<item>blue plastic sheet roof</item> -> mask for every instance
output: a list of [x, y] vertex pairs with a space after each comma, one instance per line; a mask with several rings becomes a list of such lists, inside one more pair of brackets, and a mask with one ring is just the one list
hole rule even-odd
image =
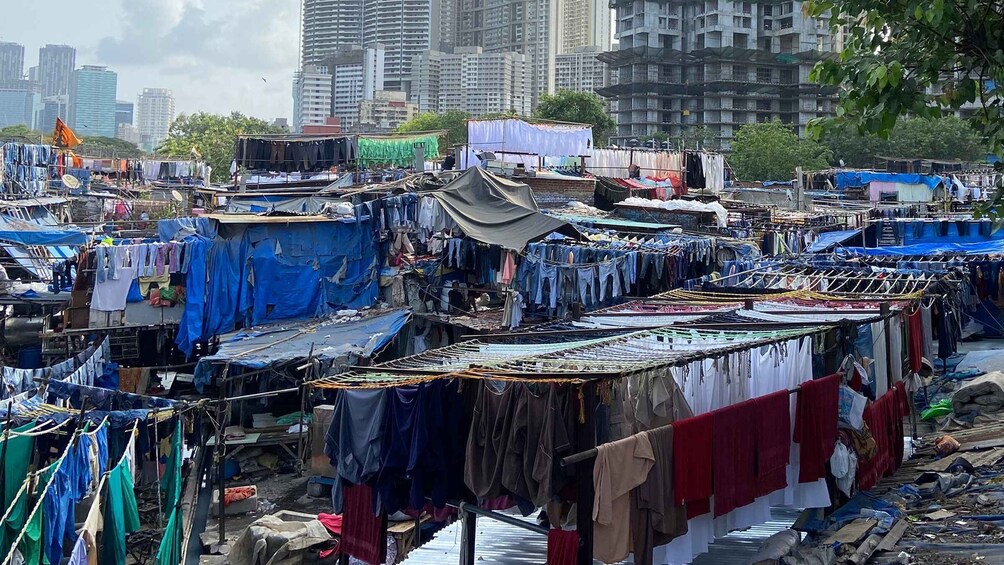
[[1004, 254], [1004, 240], [996, 240], [973, 243], [932, 243], [872, 248], [853, 247], [843, 248], [836, 250], [837, 254], [863, 256], [912, 256], [935, 255], [975, 255]]
[[56, 227], [43, 225], [40, 223], [21, 220], [4, 214], [0, 214], [0, 241], [27, 246], [66, 246], [83, 245], [86, 241], [86, 235], [78, 229], [61, 229]]
[[843, 171], [835, 173], [836, 188], [841, 189], [866, 186], [869, 182], [884, 182], [908, 184], [925, 184], [931, 191], [944, 182], [945, 178], [934, 175], [913, 174], [905, 173], [887, 173], [863, 171]]
[[298, 320], [243, 329], [227, 336], [221, 336], [221, 344], [217, 353], [200, 359], [195, 372], [195, 384], [200, 390], [212, 379], [214, 363], [228, 362], [232, 365], [253, 369], [259, 369], [272, 365], [306, 358], [312, 353], [324, 365], [329, 365], [341, 358], [360, 358], [370, 356], [384, 347], [393, 339], [409, 319], [412, 312], [406, 309], [398, 309], [382, 314], [351, 321], [341, 321], [334, 317], [322, 319]]
[[805, 251], [812, 253], [818, 253], [826, 251], [847, 241], [861, 234], [861, 229], [827, 232], [822, 233]]

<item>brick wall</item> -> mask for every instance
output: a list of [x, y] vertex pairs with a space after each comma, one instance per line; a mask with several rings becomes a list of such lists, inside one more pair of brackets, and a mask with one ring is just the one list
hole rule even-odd
[[534, 193], [539, 206], [543, 208], [556, 208], [563, 207], [570, 201], [574, 200], [592, 206], [594, 202], [595, 181], [591, 179], [560, 179], [528, 177], [519, 180], [530, 186]]

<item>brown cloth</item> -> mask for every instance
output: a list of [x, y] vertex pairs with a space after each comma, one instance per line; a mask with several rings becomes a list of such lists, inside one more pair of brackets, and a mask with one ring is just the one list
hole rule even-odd
[[129, 368], [121, 367], [119, 370], [119, 390], [125, 392], [140, 394], [146, 394], [145, 386], [142, 390], [144, 372], [148, 370], [147, 368]]
[[471, 428], [467, 444], [464, 471], [464, 482], [474, 495], [483, 499], [493, 499], [503, 495], [502, 479], [505, 453], [511, 437], [511, 432], [515, 410], [511, 404], [516, 400], [517, 386], [508, 383], [501, 391], [492, 382], [480, 381], [473, 412]]
[[515, 409], [509, 437], [505, 445], [501, 478], [502, 486], [516, 496], [534, 502], [537, 507], [546, 503], [550, 489], [550, 467], [541, 476], [546, 482], [542, 484], [534, 475], [534, 470], [543, 442], [547, 442], [549, 448], [552, 430], [544, 429], [551, 397], [551, 385], [542, 385], [520, 384], [515, 386]]
[[631, 528], [633, 540], [634, 564], [639, 565], [652, 565], [654, 547], [663, 545], [688, 532], [686, 509], [683, 504], [673, 506], [673, 429], [671, 425], [644, 432], [649, 438], [655, 462], [646, 481], [632, 491], [631, 508]]
[[649, 436], [645, 434], [639, 434], [620, 440], [598, 446], [593, 472], [593, 480], [595, 493], [593, 511], [594, 532], [593, 547], [595, 559], [608, 563], [617, 563], [624, 560], [630, 553], [632, 544], [631, 527], [631, 491], [646, 481], [655, 461]]

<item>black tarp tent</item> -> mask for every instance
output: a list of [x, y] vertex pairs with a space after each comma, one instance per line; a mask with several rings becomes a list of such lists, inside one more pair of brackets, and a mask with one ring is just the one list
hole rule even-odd
[[428, 194], [437, 200], [468, 237], [485, 243], [498, 245], [504, 248], [519, 251], [529, 242], [555, 231], [577, 239], [581, 235], [571, 224], [540, 212], [532, 191], [528, 185], [500, 177], [478, 167], [469, 169], [442, 189]]

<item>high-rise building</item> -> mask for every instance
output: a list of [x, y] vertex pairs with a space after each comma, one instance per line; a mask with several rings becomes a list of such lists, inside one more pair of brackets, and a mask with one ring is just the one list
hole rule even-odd
[[134, 124], [134, 109], [135, 105], [131, 102], [123, 101], [116, 101], [116, 126], [123, 124]]
[[28, 81], [15, 81], [0, 86], [0, 128], [16, 125], [24, 125], [30, 128], [35, 126], [35, 112], [41, 105], [41, 98]]
[[40, 48], [38, 70], [36, 79], [40, 85], [41, 94], [43, 98], [69, 94], [72, 75], [76, 66], [76, 53], [74, 48], [66, 45], [54, 45], [50, 44]]
[[349, 131], [358, 121], [359, 101], [373, 99], [375, 92], [385, 89], [385, 50], [381, 44], [368, 46], [364, 48], [356, 46], [340, 48], [327, 59], [327, 68], [330, 75], [331, 116], [338, 118], [342, 128]]
[[141, 142], [141, 136], [138, 127], [137, 127], [131, 123], [119, 123], [117, 126], [117, 132], [116, 137], [119, 139], [133, 144], [139, 146]]
[[420, 111], [444, 112], [451, 110], [462, 110], [476, 116], [492, 113], [513, 112], [522, 115], [530, 115], [533, 93], [527, 57], [518, 53], [486, 53], [479, 47], [459, 47], [451, 54], [434, 52], [421, 55], [414, 60], [411, 99]]
[[301, 71], [308, 65], [325, 64], [328, 57], [343, 46], [356, 45], [383, 44], [385, 49], [385, 84], [388, 89], [406, 89], [412, 59], [423, 51], [440, 48], [442, 29], [453, 29], [441, 20], [441, 10], [450, 0], [304, 0], [302, 19], [302, 50]]
[[114, 138], [117, 134], [116, 111], [117, 74], [103, 66], [86, 65], [72, 73], [69, 96], [70, 102], [70, 125], [78, 136], [102, 136]]
[[414, 104], [407, 102], [405, 93], [394, 91], [377, 91], [371, 100], [364, 100], [360, 101], [358, 110], [359, 118], [357, 130], [369, 132], [392, 132], [403, 123], [413, 118], [417, 113], [417, 108]]
[[488, 3], [477, 0], [461, 0], [457, 6], [457, 22], [456, 43], [457, 47], [482, 47], [485, 53], [517, 53], [525, 55], [530, 71], [533, 96], [531, 106], [543, 94], [554, 93], [553, 67], [559, 46], [558, 37], [559, 0], [496, 0]]
[[837, 90], [812, 84], [807, 76], [817, 60], [826, 53], [838, 48], [830, 34], [828, 21], [805, 16], [800, 1], [767, 2], [720, 0], [685, 1], [677, 0], [615, 0], [619, 49], [599, 56], [609, 67], [614, 84], [599, 92], [610, 100], [617, 125], [615, 140], [624, 141], [665, 131], [674, 139], [690, 128], [702, 125], [716, 137], [722, 149], [727, 149], [736, 131], [743, 124], [777, 119], [796, 127], [801, 136], [808, 120], [832, 113]]
[[43, 98], [40, 105], [37, 109], [35, 115], [35, 129], [48, 133], [54, 131], [56, 120], [58, 117], [69, 124], [69, 95], [61, 95]]
[[611, 12], [609, 0], [561, 0], [559, 7], [560, 15], [557, 22], [557, 29], [559, 36], [558, 46], [559, 54], [571, 53], [580, 48], [589, 47], [597, 47], [601, 51], [609, 51], [611, 47]]
[[0, 87], [11, 87], [15, 82], [20, 81], [24, 78], [24, 56], [25, 50], [23, 45], [9, 42], [0, 42]]
[[175, 117], [175, 101], [171, 90], [160, 88], [144, 88], [143, 92], [138, 96], [137, 107], [137, 126], [141, 137], [140, 146], [152, 152], [163, 140], [167, 139], [171, 125]]
[[584, 92], [593, 92], [608, 85], [609, 81], [609, 74], [606, 64], [597, 58], [601, 52], [598, 47], [582, 47], [574, 49], [571, 53], [556, 55], [555, 82], [556, 90], [570, 90]]
[[307, 65], [304, 69], [294, 75], [294, 132], [303, 132], [305, 126], [318, 125], [324, 125], [331, 112], [332, 83], [331, 76], [326, 66], [316, 65]]
[[301, 70], [308, 65], [323, 64], [327, 57], [342, 45], [360, 45], [364, 44], [362, 30], [364, 0], [303, 0], [302, 9], [302, 23]]

